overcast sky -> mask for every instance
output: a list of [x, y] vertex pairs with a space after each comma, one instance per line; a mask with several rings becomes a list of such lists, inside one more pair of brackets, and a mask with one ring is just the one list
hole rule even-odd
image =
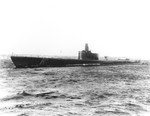
[[13, 53], [18, 54], [54, 55], [61, 56], [78, 56], [78, 51], [84, 49], [85, 43], [88, 43], [91, 50], [95, 52], [99, 53], [99, 56], [107, 56], [135, 58], [150, 59], [150, 52], [149, 54], [150, 46], [150, 0], [1, 0], [0, 3], [0, 54], [9, 54]]

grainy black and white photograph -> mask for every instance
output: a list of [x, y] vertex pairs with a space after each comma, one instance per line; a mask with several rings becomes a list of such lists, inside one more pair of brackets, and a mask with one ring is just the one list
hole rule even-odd
[[0, 116], [150, 116], [150, 56], [149, 52], [150, 48], [150, 0], [0, 0]]

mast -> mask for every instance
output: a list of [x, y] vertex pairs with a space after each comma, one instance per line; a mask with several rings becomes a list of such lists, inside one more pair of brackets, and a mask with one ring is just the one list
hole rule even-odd
[[87, 42], [85, 45], [85, 51], [89, 51], [89, 48]]

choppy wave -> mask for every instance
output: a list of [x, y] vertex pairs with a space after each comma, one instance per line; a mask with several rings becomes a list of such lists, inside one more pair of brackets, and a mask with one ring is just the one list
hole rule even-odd
[[148, 116], [150, 112], [150, 67], [147, 65], [132, 65], [110, 66], [88, 67], [84, 67], [46, 68], [19, 69], [11, 68], [12, 66], [7, 65], [8, 68], [0, 68], [0, 81], [1, 83], [0, 88], [1, 92], [4, 91], [8, 94], [1, 93], [4, 95], [0, 99], [0, 115], [29, 116], [50, 116], [48, 115], [57, 116]]
[[10, 61], [12, 60], [8, 58], [6, 59], [0, 59], [0, 68], [14, 68], [15, 67], [12, 61]]

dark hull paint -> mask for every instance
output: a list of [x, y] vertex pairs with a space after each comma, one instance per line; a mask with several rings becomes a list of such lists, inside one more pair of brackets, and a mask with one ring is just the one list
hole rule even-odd
[[94, 60], [84, 60], [72, 59], [68, 59], [52, 58], [47, 58], [37, 57], [33, 57], [17, 56], [11, 56], [11, 58], [13, 62], [17, 69], [18, 68], [27, 68], [42, 67], [59, 67], [74, 66], [89, 66], [110, 65], [115, 65], [128, 64], [133, 63], [135, 62], [127, 61], [110, 61]]

